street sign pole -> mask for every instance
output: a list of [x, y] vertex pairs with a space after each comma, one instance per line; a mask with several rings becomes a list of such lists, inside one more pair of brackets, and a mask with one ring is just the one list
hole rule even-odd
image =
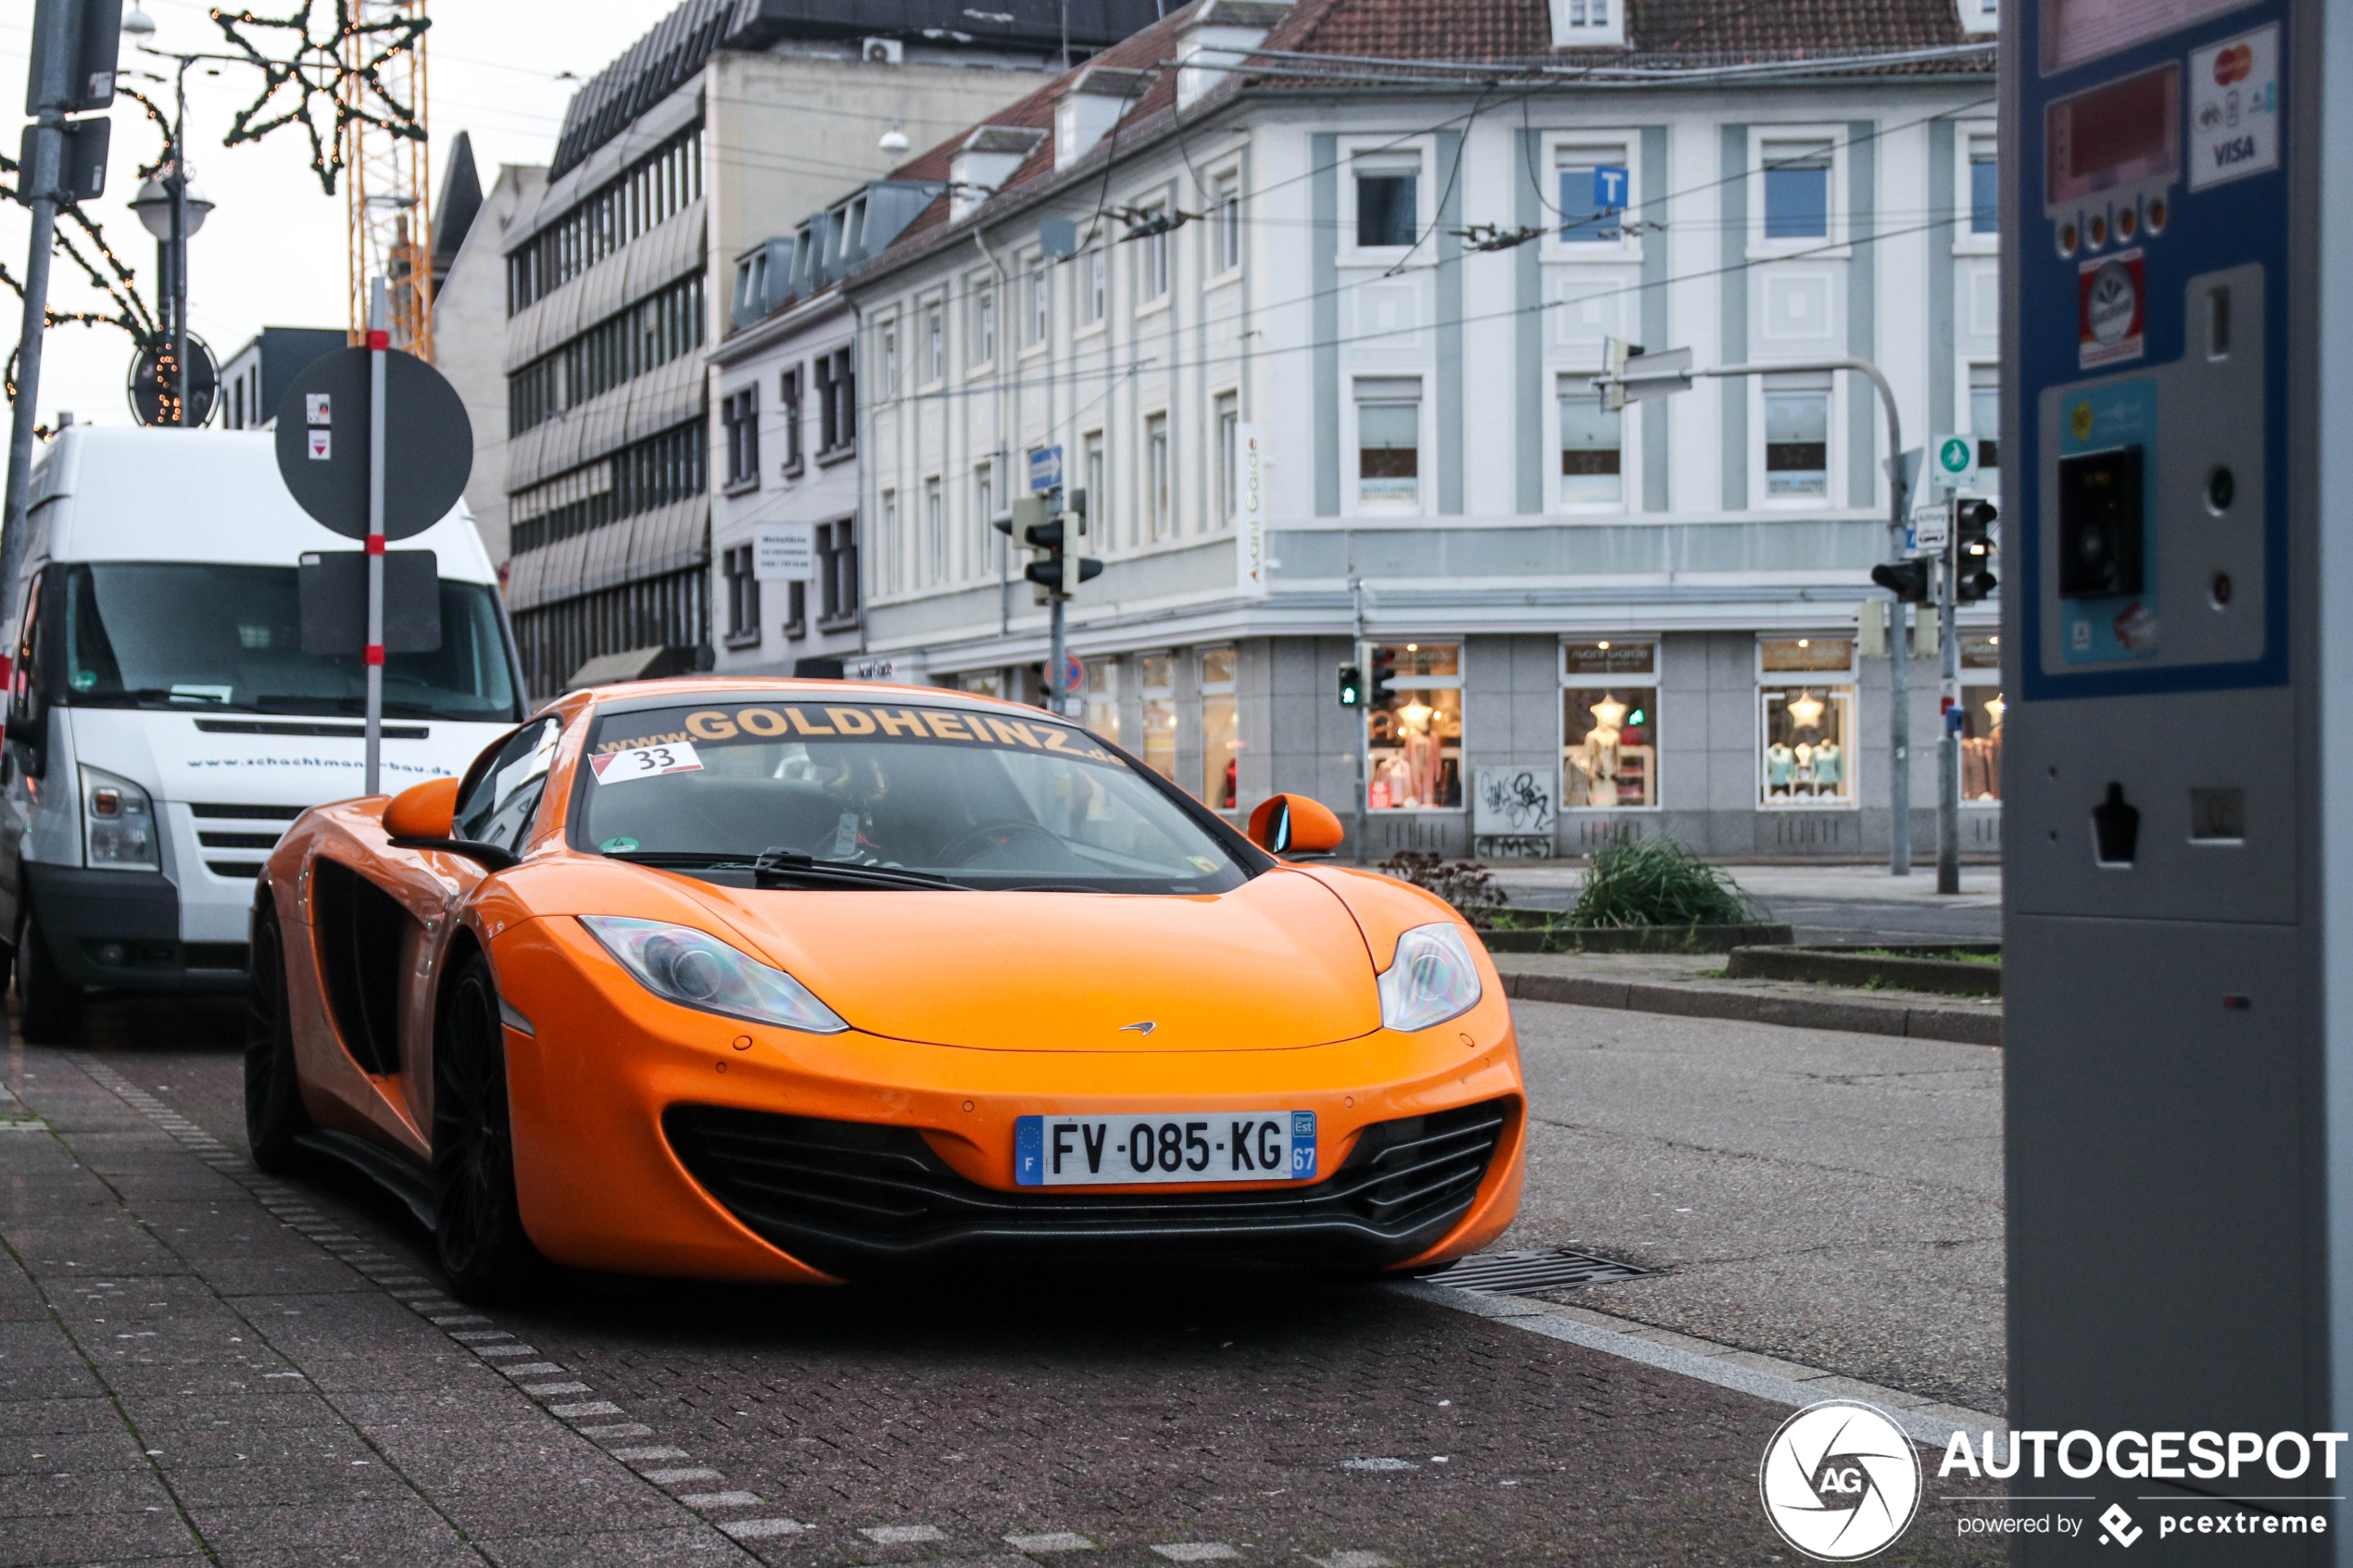
[[18, 610], [16, 582], [23, 556], [42, 369], [47, 298], [57, 203], [54, 195], [64, 137], [62, 113], [44, 109], [38, 128], [30, 141], [34, 158], [19, 171], [20, 189], [30, 194], [31, 236], [22, 292], [23, 307], [19, 353], [17, 395], [12, 415], [4, 514], [0, 514], [0, 593], [6, 596], [0, 625], [14, 626]]
[[1959, 549], [1957, 526], [1948, 524], [1943, 551], [1939, 609], [1942, 652], [1941, 718], [1938, 755], [1939, 763], [1937, 891], [1941, 896], [1959, 894], [1958, 850], [1960, 727], [1965, 716], [1960, 702], [1957, 615]]
[[367, 564], [367, 629], [365, 647], [365, 794], [371, 797], [380, 793], [384, 662], [384, 579], [385, 534], [386, 359], [389, 347], [387, 288], [384, 276], [371, 278], [368, 337], [370, 383]]

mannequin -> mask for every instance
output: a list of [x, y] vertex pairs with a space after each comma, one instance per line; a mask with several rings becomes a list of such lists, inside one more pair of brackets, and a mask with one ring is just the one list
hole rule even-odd
[[1776, 742], [1767, 746], [1766, 755], [1768, 794], [1790, 795], [1795, 773], [1795, 755], [1787, 744]]

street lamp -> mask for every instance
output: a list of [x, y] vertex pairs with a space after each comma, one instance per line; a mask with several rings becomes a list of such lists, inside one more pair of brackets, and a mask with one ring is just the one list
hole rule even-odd
[[[190, 423], [190, 349], [187, 313], [187, 239], [200, 229], [214, 206], [195, 184], [185, 157], [185, 74], [190, 66], [200, 61], [234, 60], [234, 56], [159, 50], [142, 42], [141, 52], [176, 62], [174, 118], [171, 124], [170, 156], [157, 178], [149, 178], [130, 206], [151, 234], [157, 238], [173, 347], [179, 423], [184, 428]], [[126, 32], [152, 33], [155, 24], [135, 6], [122, 24]]]
[[[167, 181], [151, 177], [144, 182], [138, 194], [128, 205], [150, 233], [159, 240], [168, 241], [171, 238], [172, 216], [172, 197]], [[191, 173], [184, 194], [185, 232], [190, 237], [200, 231], [214, 204], [206, 196]]]

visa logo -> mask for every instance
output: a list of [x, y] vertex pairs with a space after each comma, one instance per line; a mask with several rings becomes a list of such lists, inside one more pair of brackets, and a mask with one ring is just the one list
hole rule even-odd
[[2214, 159], [2218, 166], [2226, 167], [2255, 157], [2258, 151], [2254, 138], [2250, 135], [2214, 144], [2213, 148]]

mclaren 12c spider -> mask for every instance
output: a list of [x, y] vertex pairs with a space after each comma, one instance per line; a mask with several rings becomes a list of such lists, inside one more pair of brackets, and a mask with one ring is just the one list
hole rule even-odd
[[1274, 796], [1241, 832], [1114, 746], [1041, 710], [935, 689], [703, 678], [574, 692], [487, 748], [463, 777], [309, 809], [288, 831], [259, 880], [252, 921], [245, 1098], [252, 1151], [266, 1170], [320, 1153], [368, 1170], [429, 1223], [455, 1290], [472, 1299], [510, 1294], [549, 1264], [648, 1274], [811, 1284], [1060, 1259], [1193, 1260], [1366, 1272], [1430, 1268], [1484, 1245], [1511, 1222], [1522, 1185], [1525, 1099], [1504, 991], [1478, 938], [1449, 906], [1395, 879], [1315, 863], [1340, 843], [1339, 820], [1308, 797]]

